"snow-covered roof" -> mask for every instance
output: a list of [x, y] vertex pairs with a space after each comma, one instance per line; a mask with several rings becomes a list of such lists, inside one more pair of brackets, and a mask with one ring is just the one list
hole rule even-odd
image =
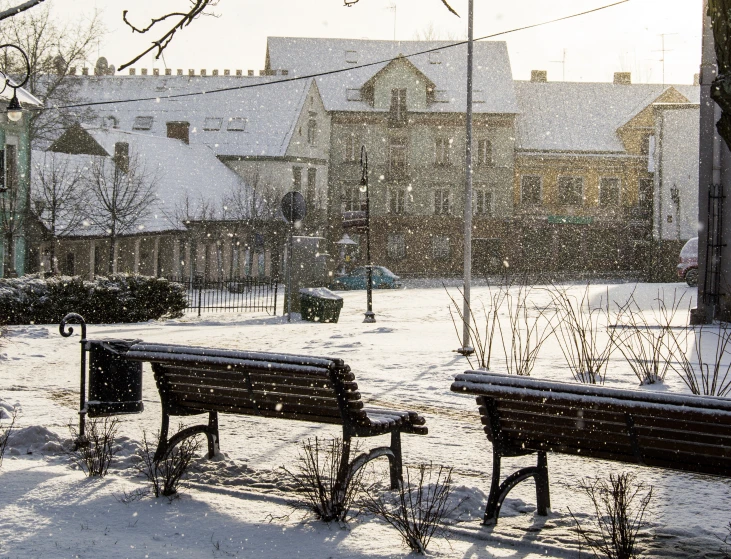
[[[287, 78], [279, 76], [250, 77], [212, 76], [101, 76], [74, 78], [79, 82], [78, 97], [90, 102], [109, 102], [109, 104], [93, 106], [94, 124], [109, 127], [117, 126], [119, 130], [128, 131], [138, 130], [156, 136], [167, 136], [166, 122], [184, 122], [190, 123], [190, 145], [206, 145], [218, 156], [262, 156], [273, 157], [285, 155], [296, 123], [311, 85], [311, 80], [275, 83]], [[177, 98], [167, 96], [199, 92], [210, 92], [206, 94]], [[153, 98], [149, 101], [115, 103], [111, 102], [140, 98]], [[212, 90], [227, 89], [218, 93]]]
[[[516, 149], [531, 151], [624, 152], [624, 148], [616, 131], [649, 105], [671, 86], [656, 84], [626, 84], [571, 82], [537, 82], [515, 81], [515, 90], [520, 113], [516, 121]], [[675, 89], [691, 102], [699, 102], [699, 86], [673, 85]]]
[[[18, 87], [17, 90], [17, 96], [22, 108], [29, 105], [38, 106], [43, 106], [43, 102], [22, 87]], [[10, 101], [14, 93], [13, 87], [7, 86], [0, 93], [0, 98], [4, 101]], [[4, 82], [4, 78], [0, 81]]]
[[[403, 55], [436, 85], [436, 96], [439, 101], [431, 104], [426, 110], [430, 112], [465, 112], [466, 106], [467, 45], [452, 46], [449, 41], [379, 41], [375, 40], [269, 37], [267, 44], [267, 67], [274, 70], [288, 70], [290, 76], [304, 76], [328, 71], [347, 70], [329, 75], [316, 77], [316, 81], [327, 111], [374, 111], [370, 104], [358, 100], [353, 91], [359, 89], [375, 74], [384, 68], [391, 60]], [[474, 111], [478, 113], [518, 113], [509, 58], [506, 43], [501, 41], [481, 41], [474, 44]], [[423, 54], [412, 54], [433, 49], [440, 50]]]
[[[130, 157], [136, 157], [148, 176], [154, 177], [156, 199], [151, 208], [149, 214], [140, 220], [134, 233], [147, 232], [157, 232], [185, 229], [184, 225], [179, 221], [180, 211], [187, 197], [193, 211], [203, 202], [208, 202], [212, 208], [220, 212], [226, 198], [234, 189], [245, 188], [243, 179], [223, 164], [207, 145], [187, 145], [179, 140], [120, 130], [98, 129], [87, 129], [90, 135], [113, 157], [117, 141], [129, 144]], [[52, 156], [59, 157], [73, 167], [90, 168], [95, 155], [72, 155], [63, 153], [34, 151], [32, 156], [35, 164], [44, 161], [44, 157]], [[85, 224], [76, 231], [74, 235], [104, 235], [103, 231], [94, 224], [92, 214]]]

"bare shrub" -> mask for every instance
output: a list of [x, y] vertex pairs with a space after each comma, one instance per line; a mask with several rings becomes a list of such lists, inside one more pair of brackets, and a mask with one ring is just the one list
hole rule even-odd
[[[474, 311], [471, 304], [467, 305], [467, 317], [469, 334], [476, 356], [476, 362], [478, 367], [486, 370], [490, 369], [491, 358], [494, 338], [498, 324], [498, 314], [507, 294], [506, 284], [501, 284], [494, 288], [488, 284], [488, 296], [489, 302], [487, 308], [481, 300], [481, 313]], [[459, 326], [465, 323], [464, 304], [465, 300], [463, 291], [458, 289], [461, 301], [453, 297], [444, 286], [451, 301], [450, 315], [459, 340], [460, 335]], [[468, 362], [473, 369], [475, 368], [468, 355]], [[459, 322], [455, 317], [456, 312]]]
[[111, 417], [102, 418], [88, 418], [85, 425], [85, 433], [82, 438], [73, 423], [68, 426], [73, 439], [76, 443], [74, 450], [69, 452], [70, 457], [84, 472], [89, 477], [105, 477], [116, 452], [114, 444], [119, 425], [119, 419]]
[[632, 294], [620, 310], [621, 325], [622, 333], [615, 337], [615, 344], [642, 385], [646, 385], [663, 382], [671, 363], [676, 359], [672, 343], [672, 323], [681, 306], [684, 296], [678, 298], [675, 292], [671, 303], [667, 304], [662, 296], [658, 292], [657, 307], [653, 309], [653, 318], [649, 321]]
[[637, 481], [635, 475], [631, 473], [610, 474], [609, 480], [597, 478], [580, 480], [579, 488], [589, 496], [594, 508], [595, 518], [591, 523], [590, 531], [582, 525], [570, 509], [568, 509], [576, 525], [580, 540], [587, 544], [597, 558], [618, 559], [633, 559], [639, 556], [640, 550], [636, 547], [637, 534], [645, 524], [644, 518], [652, 496], [652, 489]]
[[448, 500], [452, 487], [452, 469], [441, 466], [436, 467], [431, 464], [419, 464], [416, 469], [416, 474], [413, 480], [411, 468], [405, 467], [405, 480], [399, 484], [395, 499], [389, 499], [381, 495], [374, 496], [370, 490], [366, 490], [363, 507], [373, 514], [382, 518], [397, 530], [409, 548], [418, 553], [425, 554], [428, 545], [435, 532], [442, 528], [444, 520], [452, 511], [448, 506]]
[[[343, 459], [343, 449], [342, 440], [338, 438], [332, 439], [324, 444], [317, 438], [302, 442], [294, 473], [285, 467], [281, 467], [294, 482], [303, 499], [295, 502], [293, 506], [312, 512], [316, 518], [326, 522], [335, 521], [346, 522], [349, 511], [359, 491], [364, 470], [359, 468], [352, 472], [351, 466], [340, 465]], [[348, 469], [344, 475], [339, 476], [340, 467]], [[357, 453], [357, 446], [351, 449]]]
[[607, 334], [602, 342], [602, 331], [610, 324], [611, 318], [608, 290], [606, 296], [601, 298], [598, 306], [592, 307], [590, 300], [590, 286], [588, 283], [580, 298], [569, 294], [567, 289], [554, 285], [549, 290], [552, 300], [558, 311], [556, 317], [558, 323], [554, 329], [559, 346], [575, 380], [582, 383], [593, 384], [604, 384], [608, 361], [614, 349], [617, 332], [615, 328], [608, 329]]
[[13, 408], [10, 418], [10, 424], [4, 430], [0, 431], [0, 465], [2, 465], [2, 460], [8, 444], [10, 435], [14, 426], [16, 420], [17, 414], [17, 410]]
[[[140, 460], [136, 467], [152, 484], [152, 490], [156, 498], [161, 496], [172, 498], [178, 494], [178, 488], [181, 481], [199, 450], [201, 445], [199, 436], [187, 437], [174, 446], [168, 449], [165, 455], [159, 460], [155, 461], [155, 450], [147, 436], [147, 431], [143, 431], [141, 447], [138, 453]], [[183, 425], [179, 425], [178, 432], [183, 430]], [[159, 432], [156, 437], [159, 441]]]
[[[670, 344], [677, 358], [670, 363], [670, 367], [675, 371], [693, 394], [724, 397], [731, 393], [731, 360], [723, 365], [723, 361], [726, 356], [731, 357], [731, 327], [727, 322], [712, 326], [702, 325], [695, 329], [691, 327], [684, 329], [679, 333], [670, 331]], [[708, 336], [715, 337], [714, 349], [708, 360], [704, 359], [703, 340]], [[690, 332], [694, 332], [694, 360], [688, 356], [688, 340]]]
[[505, 357], [505, 365], [508, 373], [523, 376], [530, 376], [541, 348], [553, 332], [553, 327], [550, 321], [545, 318], [543, 310], [538, 309], [537, 315], [529, 312], [528, 301], [533, 289], [525, 284], [521, 284], [516, 291], [511, 290], [506, 293], [504, 306], [507, 312], [507, 326], [503, 327], [501, 321], [497, 322], [500, 339]]

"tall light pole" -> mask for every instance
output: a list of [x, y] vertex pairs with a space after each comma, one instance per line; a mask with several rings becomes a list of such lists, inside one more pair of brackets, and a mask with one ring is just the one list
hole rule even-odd
[[365, 193], [366, 199], [366, 208], [365, 212], [366, 224], [366, 250], [367, 272], [367, 309], [363, 323], [375, 323], [376, 321], [374, 312], [372, 310], [372, 265], [370, 249], [370, 207], [368, 177], [368, 161], [367, 152], [364, 144], [361, 148], [360, 162], [361, 166], [361, 176], [360, 191]]
[[466, 170], [464, 213], [464, 263], [463, 296], [464, 301], [463, 316], [463, 330], [462, 345], [457, 351], [464, 355], [470, 355], [475, 352], [470, 342], [471, 309], [470, 304], [471, 272], [472, 208], [472, 181], [473, 177], [472, 156], [472, 132], [473, 66], [473, 0], [469, 0], [468, 9], [467, 79], [466, 114], [466, 143], [465, 162]]

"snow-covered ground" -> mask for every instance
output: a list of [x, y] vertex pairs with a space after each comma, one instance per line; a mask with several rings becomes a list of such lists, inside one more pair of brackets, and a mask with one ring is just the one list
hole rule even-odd
[[[337, 437], [337, 427], [254, 417], [221, 415], [221, 457], [197, 460], [181, 498], [173, 501], [148, 497], [125, 505], [120, 498], [147, 483], [130, 465], [144, 430], [153, 434], [159, 427], [161, 406], [151, 372], [146, 364], [143, 379], [144, 414], [122, 416], [119, 456], [106, 478], [90, 479], [74, 467], [60, 445], [70, 437], [67, 424], [77, 422], [79, 361], [78, 337], [61, 338], [56, 325], [12, 327], [0, 341], [0, 406], [20, 409], [16, 426], [0, 470], [0, 558], [223, 557], [257, 558], [400, 557], [409, 555], [395, 530], [369, 515], [360, 515], [344, 527], [324, 524], [290, 508], [291, 493], [279, 467], [295, 461], [299, 442], [311, 437]], [[587, 519], [591, 506], [575, 486], [583, 476], [607, 476], [610, 472], [633, 471], [641, 481], [654, 487], [649, 526], [640, 536], [648, 557], [722, 557], [731, 495], [730, 480], [549, 454], [552, 512], [548, 518], [534, 516], [535, 494], [532, 482], [523, 483], [509, 494], [497, 527], [484, 527], [480, 523], [491, 474], [491, 448], [484, 436], [473, 398], [449, 392], [452, 376], [470, 367], [455, 351], [459, 344], [449, 313], [449, 300], [442, 286], [419, 283], [397, 291], [378, 291], [373, 295], [377, 324], [364, 324], [365, 291], [343, 292], [344, 308], [337, 324], [317, 324], [258, 314], [229, 313], [129, 325], [89, 325], [88, 338], [114, 337], [228, 348], [265, 350], [342, 357], [353, 369], [365, 399], [378, 406], [415, 409], [427, 417], [429, 436], [403, 436], [404, 458], [407, 465], [429, 462], [453, 467], [456, 486], [455, 502], [467, 498], [452, 515], [450, 531], [434, 540], [429, 550], [437, 557], [508, 557], [513, 558], [578, 557], [578, 545], [569, 510]], [[684, 311], [676, 317], [677, 324], [686, 323], [688, 304], [696, 292], [682, 285], [610, 284], [591, 288], [595, 300], [609, 292], [610, 299], [623, 303], [632, 291], [650, 318], [653, 301], [663, 289], [667, 298], [684, 295]], [[554, 339], [545, 344], [532, 375], [571, 382], [571, 374]], [[638, 381], [617, 351], [609, 364], [607, 386], [636, 388]], [[687, 389], [672, 371], [665, 381], [665, 390], [686, 394]], [[504, 460], [504, 474], [534, 462], [535, 457]], [[551, 299], [539, 288], [530, 299], [536, 308], [545, 308]], [[486, 287], [473, 287], [473, 301], [488, 296]], [[385, 465], [376, 462], [374, 470], [387, 476]], [[579, 296], [585, 286], [570, 287]]]

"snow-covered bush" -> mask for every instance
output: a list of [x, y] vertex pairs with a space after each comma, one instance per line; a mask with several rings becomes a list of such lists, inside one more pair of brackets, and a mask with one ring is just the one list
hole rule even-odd
[[443, 528], [443, 523], [455, 507], [450, 505], [449, 498], [452, 487], [452, 468], [427, 464], [421, 464], [416, 467], [416, 475], [410, 467], [405, 467], [405, 480], [400, 483], [395, 497], [391, 499], [380, 495], [374, 496], [367, 490], [363, 505], [366, 510], [383, 519], [396, 529], [411, 550], [424, 555], [427, 547], [434, 533]]
[[[152, 489], [155, 497], [164, 496], [170, 498], [177, 496], [179, 484], [186, 473], [192, 461], [196, 457], [201, 445], [200, 438], [196, 436], [186, 438], [168, 450], [164, 457], [156, 461], [155, 456], [156, 449], [152, 447], [145, 431], [143, 431], [142, 446], [138, 453], [140, 460], [137, 465], [137, 469], [152, 483]], [[185, 428], [181, 423], [176, 434], [181, 432]], [[159, 432], [155, 438], [159, 439]]]
[[117, 450], [115, 443], [119, 422], [118, 418], [106, 417], [102, 418], [87, 418], [83, 437], [74, 425], [70, 424], [69, 428], [76, 447], [69, 454], [73, 461], [85, 472], [88, 477], [101, 477], [105, 476]]
[[64, 315], [70, 312], [80, 313], [89, 323], [139, 322], [164, 317], [180, 317], [186, 307], [186, 294], [183, 286], [161, 278], [129, 274], [115, 274], [108, 277], [99, 277], [92, 281], [85, 281], [79, 277], [59, 276], [45, 278], [39, 275], [0, 279], [0, 323], [11, 324], [49, 324], [58, 323]]

